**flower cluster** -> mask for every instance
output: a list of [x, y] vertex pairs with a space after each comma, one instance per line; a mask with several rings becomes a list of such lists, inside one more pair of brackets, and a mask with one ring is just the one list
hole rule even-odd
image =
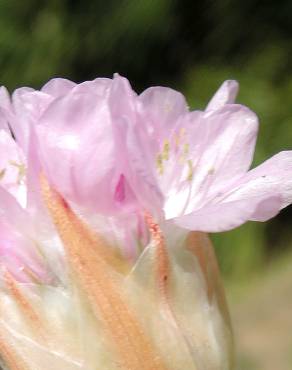
[[238, 88], [236, 81], [225, 81], [203, 111], [189, 111], [184, 97], [177, 91], [162, 87], [151, 87], [138, 96], [125, 78], [115, 74], [113, 79], [100, 78], [79, 84], [63, 79], [52, 79], [39, 91], [29, 88], [16, 89], [11, 98], [3, 86], [0, 91], [0, 352], [4, 367], [10, 370], [52, 369], [165, 370], [191, 369], [198, 370], [230, 369], [232, 363], [231, 352], [232, 339], [224, 296], [214, 253], [205, 233], [229, 230], [249, 220], [266, 221], [292, 202], [292, 151], [281, 152], [250, 171], [258, 129], [257, 116], [246, 107], [234, 103]]

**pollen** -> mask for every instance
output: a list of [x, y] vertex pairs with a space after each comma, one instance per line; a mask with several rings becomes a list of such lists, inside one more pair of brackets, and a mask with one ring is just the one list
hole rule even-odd
[[186, 134], [186, 130], [183, 126], [183, 128], [180, 128], [179, 132], [174, 134], [173, 136], [175, 145], [175, 148], [178, 149], [182, 143], [183, 139], [184, 140]]
[[1, 171], [0, 169], [0, 179], [1, 181], [4, 177], [6, 172], [6, 170], [4, 167]]
[[188, 169], [187, 181], [192, 181], [193, 177], [193, 161], [190, 159], [187, 161]]
[[160, 152], [157, 156], [156, 161], [156, 166], [159, 174], [162, 175], [164, 171], [163, 160], [163, 156]]
[[169, 160], [170, 144], [169, 140], [165, 140], [164, 143], [163, 147], [162, 156], [163, 160], [167, 161], [168, 160]]
[[185, 143], [183, 147], [183, 151], [185, 155], [189, 154], [189, 144], [187, 143]]

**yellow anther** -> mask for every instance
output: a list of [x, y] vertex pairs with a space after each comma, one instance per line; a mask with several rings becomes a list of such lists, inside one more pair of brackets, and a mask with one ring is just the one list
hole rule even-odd
[[175, 147], [178, 148], [180, 144], [180, 136], [176, 134], [175, 133], [173, 138], [174, 138]]
[[183, 140], [186, 133], [186, 129], [185, 128], [181, 128], [177, 134], [174, 134], [174, 142], [177, 149], [180, 145], [182, 140]]
[[185, 143], [183, 147], [183, 151], [185, 155], [189, 154], [189, 144], [187, 143]]
[[2, 180], [5, 175], [6, 170], [4, 167], [1, 171], [0, 169], [0, 180]]
[[162, 175], [164, 171], [163, 162], [163, 158], [161, 153], [160, 152], [157, 156], [156, 161], [156, 166], [158, 171], [160, 175]]
[[170, 144], [168, 140], [165, 140], [164, 142], [162, 154], [162, 159], [165, 160], [169, 160]]
[[188, 172], [187, 181], [192, 181], [193, 177], [193, 163], [191, 159], [190, 158], [187, 162], [188, 168]]

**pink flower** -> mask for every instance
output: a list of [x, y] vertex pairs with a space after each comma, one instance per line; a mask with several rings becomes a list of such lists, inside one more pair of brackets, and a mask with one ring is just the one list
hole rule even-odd
[[140, 370], [141, 366], [157, 370], [176, 369], [231, 369], [231, 331], [216, 260], [210, 243], [204, 233], [191, 233], [187, 230], [218, 231], [231, 229], [249, 220], [264, 221], [292, 202], [292, 152], [281, 152], [250, 172], [258, 126], [257, 116], [247, 108], [233, 103], [239, 86], [233, 81], [225, 81], [204, 111], [189, 111], [183, 95], [169, 88], [151, 87], [138, 96], [125, 78], [115, 75], [113, 79], [99, 79], [79, 84], [62, 79], [51, 80], [39, 91], [24, 87], [15, 91], [10, 98], [4, 87], [0, 89], [0, 267], [0, 280], [4, 286], [0, 291], [0, 354], [8, 368], [64, 368], [69, 369], [92, 368]]
[[[62, 79], [51, 80], [39, 91], [23, 87], [15, 91], [10, 102], [6, 92], [2, 87], [0, 98], [3, 131], [8, 122], [21, 149], [15, 149], [16, 144], [3, 133], [6, 142], [17, 155], [26, 154], [32, 183], [37, 183], [38, 173], [42, 169], [54, 187], [83, 214], [111, 216], [118, 225], [123, 218], [142, 218], [145, 211], [149, 211], [161, 221], [170, 220], [185, 229], [210, 232], [229, 230], [249, 220], [264, 221], [272, 217], [291, 202], [292, 186], [291, 168], [292, 164], [292, 155], [290, 151], [278, 154], [253, 170], [248, 171], [252, 161], [258, 128], [258, 120], [255, 114], [246, 107], [234, 103], [238, 88], [236, 81], [226, 81], [210, 101], [205, 111], [189, 111], [183, 95], [169, 88], [153, 87], [138, 95], [134, 92], [126, 79], [117, 75], [112, 79], [99, 79], [78, 84]], [[131, 238], [137, 233], [137, 221], [132, 221], [133, 227], [129, 227]]]

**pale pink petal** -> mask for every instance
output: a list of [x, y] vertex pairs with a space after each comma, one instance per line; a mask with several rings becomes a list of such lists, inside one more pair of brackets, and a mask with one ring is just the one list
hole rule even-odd
[[[253, 169], [243, 176], [233, 185], [233, 189], [229, 191], [228, 195], [226, 197], [227, 200], [247, 199], [259, 195], [267, 197], [271, 194], [279, 194], [281, 197], [281, 205], [279, 209], [283, 208], [292, 203], [292, 151], [284, 151], [275, 155], [257, 167]], [[255, 219], [257, 218], [255, 214]]]
[[[149, 185], [150, 178], [148, 178], [149, 170], [146, 164], [148, 154], [152, 154], [142, 150], [143, 146], [148, 145], [147, 141], [139, 136], [141, 133], [140, 129], [135, 130], [140, 124], [139, 118], [137, 114], [137, 95], [133, 91], [127, 79], [116, 74], [113, 80], [109, 96], [109, 108], [113, 125], [113, 130], [116, 149], [116, 154], [119, 159], [119, 167], [127, 181], [132, 195], [132, 208], [135, 208], [136, 199], [140, 201], [140, 205], [149, 209], [149, 203], [152, 207], [157, 200], [157, 194], [151, 192]], [[130, 198], [126, 199], [129, 203]], [[151, 161], [148, 162], [149, 166]]]
[[218, 232], [230, 230], [239, 226], [249, 220], [265, 221], [273, 217], [278, 213], [281, 206], [281, 197], [276, 195], [271, 194], [268, 196], [263, 196], [253, 197], [231, 201], [216, 203], [211, 203], [191, 213], [175, 219], [175, 223], [180, 226], [189, 230], [209, 232]]
[[69, 80], [62, 78], [54, 78], [49, 81], [41, 88], [41, 92], [42, 92], [55, 98], [65, 95], [71, 91], [76, 85], [77, 84]]
[[[127, 166], [128, 166], [129, 180], [135, 194], [141, 205], [149, 211], [157, 215], [161, 215], [163, 196], [159, 185], [157, 167], [157, 158], [164, 143], [169, 138], [182, 115], [186, 114], [188, 109], [183, 95], [169, 88], [158, 87], [154, 87], [146, 90], [138, 97], [136, 105], [136, 114], [128, 115], [128, 119], [124, 121], [124, 129], [119, 131], [123, 133], [129, 158]], [[118, 102], [121, 98], [126, 100], [127, 94], [120, 95], [120, 99], [117, 97]], [[135, 112], [134, 108], [129, 107], [128, 111]], [[128, 104], [123, 103], [124, 107]]]
[[138, 111], [139, 102], [128, 81], [118, 75], [115, 75], [109, 97], [109, 107], [113, 124], [116, 146], [122, 170], [126, 177], [131, 188], [142, 207], [157, 213], [157, 209], [161, 208], [161, 202], [162, 198], [158, 188], [156, 180], [152, 173], [153, 167], [153, 152], [147, 126], [148, 122], [143, 122]]
[[6, 116], [7, 115], [4, 115], [1, 111], [0, 109], [0, 130], [3, 130], [7, 132], [8, 133], [10, 133], [8, 122]]
[[1, 86], [0, 89], [0, 108], [4, 110], [9, 111], [11, 108], [11, 102], [9, 94], [7, 90], [4, 86]]
[[[106, 212], [116, 207], [120, 207], [119, 202], [115, 202], [116, 187], [120, 186], [120, 177], [121, 173], [119, 169], [122, 153], [117, 156], [110, 113], [105, 98], [97, 94], [80, 93], [73, 91], [69, 94], [53, 102], [40, 119], [37, 130], [38, 134], [42, 164], [50, 180], [62, 194], [70, 200], [90, 209], [98, 209]], [[127, 182], [123, 180], [124, 194], [130, 196]]]
[[115, 73], [114, 79], [112, 80], [109, 97], [109, 107], [111, 115], [113, 120], [126, 120], [135, 123], [136, 119], [136, 98], [137, 96], [132, 89], [129, 82], [126, 78], [122, 77]]
[[39, 152], [39, 144], [38, 139], [36, 133], [36, 129], [34, 126], [31, 131], [29, 144], [27, 154], [26, 185], [27, 183], [27, 199], [26, 208], [29, 212], [31, 216], [35, 220], [42, 222], [48, 216], [44, 204], [40, 186], [40, 178], [42, 171]]
[[220, 109], [222, 107], [226, 104], [231, 104], [235, 102], [236, 97], [238, 93], [239, 86], [237, 82], [238, 81], [230, 80], [226, 80], [220, 87], [207, 105], [206, 110], [207, 111]]
[[0, 129], [3, 129], [9, 132], [9, 127], [8, 123], [9, 119], [9, 116], [11, 112], [11, 102], [9, 94], [7, 90], [4, 86], [1, 86], [0, 89]]
[[232, 229], [249, 220], [260, 221], [265, 221], [274, 216], [283, 208], [292, 202], [292, 151], [279, 153], [256, 168], [250, 171], [235, 182], [228, 186], [226, 183], [226, 189], [216, 195], [213, 199], [209, 199], [201, 208], [196, 209], [192, 212], [176, 219], [177, 224], [188, 229], [213, 232]]
[[191, 129], [189, 140], [191, 146], [196, 145], [200, 145], [201, 155], [197, 168], [196, 161], [197, 154], [192, 159], [196, 168], [194, 168], [194, 177], [200, 177], [199, 173], [210, 173], [214, 179], [213, 183], [217, 187], [245, 173], [249, 168], [253, 158], [258, 129], [258, 118], [254, 113], [244, 106], [232, 104], [212, 113], [205, 113], [201, 118], [200, 128], [192, 123], [196, 129], [202, 132], [198, 137], [200, 142], [196, 139], [196, 131]]
[[17, 200], [6, 190], [0, 186], [0, 220], [4, 221], [14, 226], [17, 230], [25, 235], [27, 233], [32, 233], [33, 229], [34, 228], [30, 227], [28, 222], [29, 216], [25, 210], [21, 206]]
[[[156, 178], [165, 198], [164, 211], [167, 219], [190, 212], [203, 206], [231, 181], [233, 182], [247, 171], [251, 163], [254, 151], [258, 126], [258, 121], [256, 115], [245, 107], [233, 104], [225, 106], [218, 111], [210, 112], [192, 112], [184, 116], [178, 122], [176, 132], [168, 139], [168, 159], [163, 161], [162, 167]], [[161, 154], [163, 159], [163, 149], [159, 149]]]
[[9, 123], [11, 127], [16, 139], [23, 150], [26, 153], [28, 149], [31, 128], [37, 121], [53, 99], [51, 96], [39, 91], [29, 88], [19, 88], [13, 93], [12, 97], [13, 113], [9, 119]]
[[90, 81], [86, 81], [76, 85], [74, 88], [74, 92], [85, 93], [91, 93], [99, 95], [99, 96], [104, 98], [108, 96], [112, 84], [112, 80], [107, 78], [97, 78], [97, 79]]
[[102, 78], [98, 78], [94, 80], [90, 81], [86, 81], [79, 84], [77, 84], [69, 80], [61, 78], [52, 79], [48, 82], [42, 87], [41, 91], [55, 98], [63, 96], [67, 94], [71, 91], [77, 92], [92, 93], [102, 95], [106, 93], [106, 90], [108, 90], [112, 82], [112, 79]]
[[129, 159], [127, 172], [130, 185], [134, 192], [137, 199], [142, 207], [157, 216], [161, 216], [163, 204], [163, 195], [158, 183], [154, 157], [156, 153], [151, 146], [151, 141], [145, 140], [143, 133], [146, 135], [144, 130], [137, 130], [133, 127], [129, 126], [126, 132], [125, 142], [128, 152]]
[[1, 111], [5, 111], [7, 112], [11, 110], [11, 101], [10, 96], [8, 91], [4, 86], [0, 86], [0, 107]]
[[146, 90], [139, 96], [141, 120], [141, 124], [146, 126], [149, 133], [156, 137], [160, 141], [165, 139], [169, 136], [169, 132], [177, 122], [178, 119], [183, 115], [188, 112], [187, 102], [182, 94], [170, 88], [158, 87], [151, 87]]

